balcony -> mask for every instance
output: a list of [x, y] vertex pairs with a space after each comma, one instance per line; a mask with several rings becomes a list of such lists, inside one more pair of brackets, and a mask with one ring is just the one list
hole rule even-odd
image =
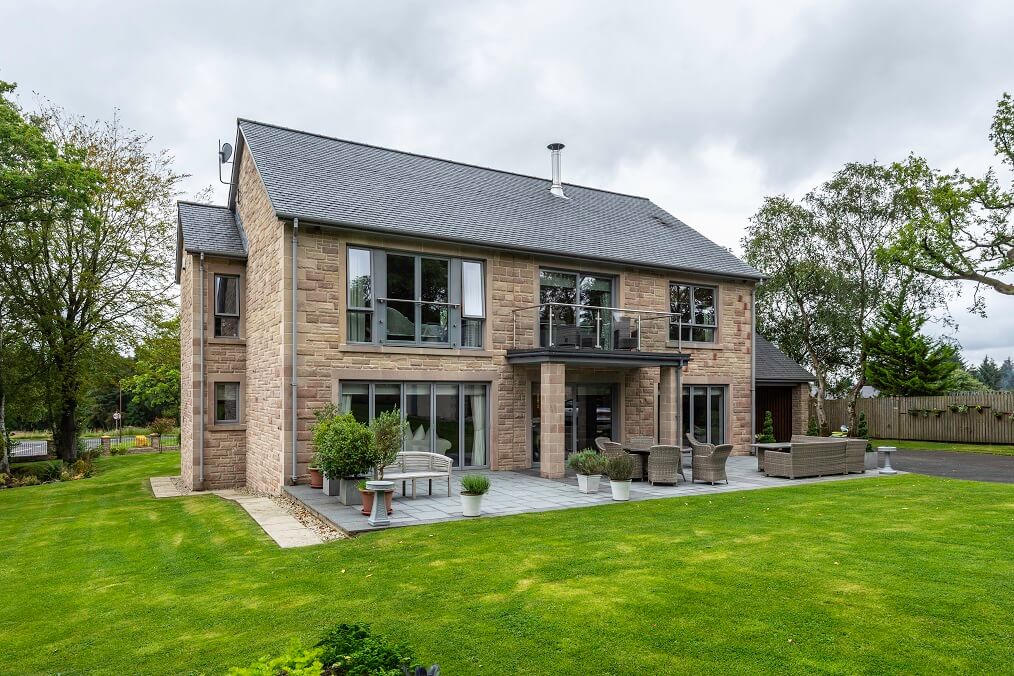
[[677, 339], [675, 351], [668, 340], [670, 324], [681, 328], [681, 317], [677, 313], [616, 307], [547, 302], [512, 310], [512, 344], [508, 351], [508, 361], [512, 363], [540, 363], [545, 361], [638, 367], [643, 366], [682, 366], [690, 359], [682, 351], [682, 341]]

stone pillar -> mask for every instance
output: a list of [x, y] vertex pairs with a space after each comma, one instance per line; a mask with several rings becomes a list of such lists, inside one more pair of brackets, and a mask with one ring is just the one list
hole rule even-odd
[[549, 478], [562, 478], [565, 473], [565, 400], [566, 396], [565, 377], [565, 365], [558, 363], [541, 363], [540, 400], [541, 409], [540, 422], [540, 475]]
[[156, 451], [161, 452], [160, 439], [160, 435], [157, 433], [153, 433], [148, 435], [150, 443], [151, 448]]
[[109, 455], [111, 446], [111, 439], [108, 435], [103, 435], [100, 440], [101, 444], [102, 454], [105, 455]]
[[659, 388], [659, 426], [658, 435], [659, 443], [663, 445], [678, 445], [678, 434], [676, 426], [676, 419], [678, 398], [676, 388], [676, 367], [661, 366], [660, 371]]

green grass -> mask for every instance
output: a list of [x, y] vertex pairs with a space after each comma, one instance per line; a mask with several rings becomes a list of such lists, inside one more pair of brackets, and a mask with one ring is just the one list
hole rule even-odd
[[1009, 619], [1014, 615], [1014, 486], [966, 482], [913, 475], [615, 505], [393, 530], [310, 548], [281, 551], [236, 504], [208, 495], [155, 501], [145, 478], [177, 472], [179, 455], [103, 457], [99, 475], [90, 480], [0, 491], [0, 633], [0, 672], [215, 673], [283, 648], [292, 637], [312, 642], [329, 623], [370, 620], [377, 630], [405, 640], [424, 659], [441, 663], [445, 674], [746, 673], [1008, 672], [1014, 658]]
[[902, 449], [975, 453], [1010, 456], [1014, 456], [1014, 446], [1008, 445], [983, 444], [948, 442], [915, 441], [907, 440], [886, 440], [874, 439], [870, 441], [875, 448], [879, 446], [892, 446]]

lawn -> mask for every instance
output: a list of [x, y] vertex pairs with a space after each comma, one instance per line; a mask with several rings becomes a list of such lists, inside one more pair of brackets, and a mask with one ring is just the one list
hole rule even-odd
[[893, 446], [900, 449], [911, 450], [940, 451], [975, 453], [1009, 456], [1014, 456], [1014, 446], [1007, 445], [948, 442], [916, 441], [906, 440], [888, 440], [874, 439], [870, 441], [874, 447], [881, 446]]
[[0, 587], [5, 591], [0, 610], [0, 672], [217, 673], [283, 647], [294, 636], [310, 642], [331, 622], [371, 621], [376, 629], [407, 641], [421, 658], [441, 663], [446, 674], [757, 672], [1007, 672], [1014, 660], [1010, 620], [1014, 613], [1014, 486], [955, 481], [913, 475], [636, 503], [400, 529], [304, 549], [279, 550], [237, 505], [209, 495], [155, 501], [145, 478], [177, 471], [179, 455], [106, 457], [95, 479], [0, 492]]

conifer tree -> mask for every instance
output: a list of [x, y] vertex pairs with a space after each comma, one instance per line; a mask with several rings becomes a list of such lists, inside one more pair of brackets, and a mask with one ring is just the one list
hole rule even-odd
[[759, 443], [774, 443], [776, 440], [774, 433], [772, 412], [769, 410], [765, 412], [762, 431], [758, 438]]
[[927, 396], [944, 394], [947, 390], [949, 377], [956, 367], [954, 359], [955, 347], [934, 341], [920, 333], [926, 319], [923, 314], [906, 308], [903, 296], [884, 305], [877, 322], [864, 339], [869, 356], [866, 375], [868, 383], [887, 396]]

